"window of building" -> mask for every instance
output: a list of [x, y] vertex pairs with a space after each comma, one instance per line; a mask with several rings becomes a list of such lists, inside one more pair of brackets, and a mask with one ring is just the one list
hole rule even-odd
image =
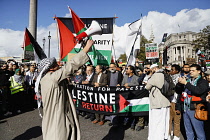
[[186, 38], [186, 35], [184, 35], [184, 38]]
[[181, 36], [179, 36], [179, 39], [181, 39]]

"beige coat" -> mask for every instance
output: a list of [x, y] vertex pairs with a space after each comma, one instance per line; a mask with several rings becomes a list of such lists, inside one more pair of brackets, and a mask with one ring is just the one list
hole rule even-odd
[[41, 86], [41, 92], [43, 104], [43, 114], [42, 127], [43, 139], [46, 140], [80, 140], [80, 129], [75, 107], [72, 101], [69, 90], [68, 90], [66, 78], [81, 66], [87, 62], [88, 58], [86, 54], [82, 51], [80, 53], [76, 55], [73, 59], [60, 69], [56, 71], [51, 73], [47, 73], [41, 80], [40, 82]]
[[[148, 81], [146, 87], [146, 89], [150, 91], [149, 97], [150, 101], [150, 107], [151, 109], [155, 109], [159, 108], [166, 107], [170, 106], [170, 103], [168, 99], [163, 95], [162, 94], [160, 90], [158, 89], [162, 88], [162, 87], [164, 83], [164, 75], [161, 73], [154, 73]], [[157, 86], [159, 88], [156, 88]], [[156, 87], [154, 87], [155, 85]]]

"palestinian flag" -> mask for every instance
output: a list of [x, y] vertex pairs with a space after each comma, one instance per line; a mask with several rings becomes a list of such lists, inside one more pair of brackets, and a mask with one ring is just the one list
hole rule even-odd
[[35, 52], [40, 60], [41, 60], [45, 58], [47, 58], [47, 57], [44, 52], [40, 46], [36, 41], [27, 28], [25, 30], [24, 41], [23, 45], [24, 51], [24, 60], [34, 60], [34, 50]]
[[149, 107], [149, 94], [147, 90], [145, 88], [144, 90], [138, 91], [132, 91], [132, 94], [130, 91], [128, 94], [122, 93], [124, 94], [119, 94], [119, 114], [123, 114], [127, 113], [131, 114], [130, 113], [136, 116], [141, 115], [148, 115]]
[[[87, 30], [87, 29], [84, 23], [83, 22], [76, 14], [70, 7], [68, 7], [72, 16], [72, 20], [74, 28], [75, 33], [78, 35], [83, 32]], [[96, 57], [96, 50], [94, 46], [92, 46], [93, 58], [94, 60]], [[92, 39], [91, 36], [90, 39]]]
[[77, 43], [75, 39], [75, 36], [73, 34], [68, 28], [62, 20], [56, 17], [55, 18], [57, 21], [59, 31], [60, 39], [60, 60], [63, 61], [67, 61], [68, 59], [68, 53], [71, 52], [71, 51], [75, 46]]
[[201, 58], [205, 57], [204, 52], [203, 52], [199, 49], [197, 47], [196, 52], [196, 54], [201, 57], [203, 57]]

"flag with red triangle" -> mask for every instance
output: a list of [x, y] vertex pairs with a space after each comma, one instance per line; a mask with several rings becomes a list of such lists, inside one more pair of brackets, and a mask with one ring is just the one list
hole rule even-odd
[[23, 45], [24, 53], [24, 60], [34, 60], [34, 50], [35, 52], [40, 60], [41, 60], [48, 57], [46, 55], [40, 46], [36, 41], [27, 28], [25, 30], [24, 41]]
[[[83, 32], [87, 30], [87, 29], [84, 23], [83, 22], [77, 15], [70, 7], [68, 7], [72, 16], [72, 20], [74, 28], [76, 34], [78, 35]], [[97, 58], [96, 57], [96, 50], [93, 44], [92, 48], [93, 54], [93, 59]], [[92, 39], [91, 36], [90, 39]]]
[[75, 36], [73, 34], [59, 18], [55, 17], [55, 18], [57, 21], [59, 31], [60, 45], [60, 60], [65, 61], [69, 60], [68, 59], [68, 53], [74, 48], [77, 43], [75, 39]]
[[149, 98], [147, 97], [140, 98], [136, 99], [135, 98], [129, 99], [125, 99], [125, 97], [122, 97], [124, 96], [120, 94], [119, 97], [119, 113], [126, 113], [131, 112], [129, 113], [141, 112], [145, 112], [149, 111]]

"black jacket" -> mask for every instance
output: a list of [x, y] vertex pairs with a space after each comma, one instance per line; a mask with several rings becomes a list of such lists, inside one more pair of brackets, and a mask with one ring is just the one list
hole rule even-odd
[[6, 70], [2, 70], [1, 68], [0, 73], [0, 86], [8, 86], [9, 88], [10, 84], [10, 81], [9, 80], [11, 75], [10, 71]]
[[184, 87], [184, 85], [179, 83], [177, 84], [176, 85], [175, 90], [178, 95], [178, 97], [176, 105], [176, 110], [178, 110], [182, 111], [184, 106], [183, 102], [181, 101], [182, 95], [182, 93], [185, 89], [186, 88], [190, 91], [192, 96], [201, 97], [202, 100], [200, 101], [191, 101], [190, 108], [191, 110], [195, 110], [195, 104], [204, 103], [205, 103], [206, 97], [209, 89], [209, 85], [207, 80], [200, 78], [199, 80], [198, 78], [197, 85], [195, 86], [188, 82]]

